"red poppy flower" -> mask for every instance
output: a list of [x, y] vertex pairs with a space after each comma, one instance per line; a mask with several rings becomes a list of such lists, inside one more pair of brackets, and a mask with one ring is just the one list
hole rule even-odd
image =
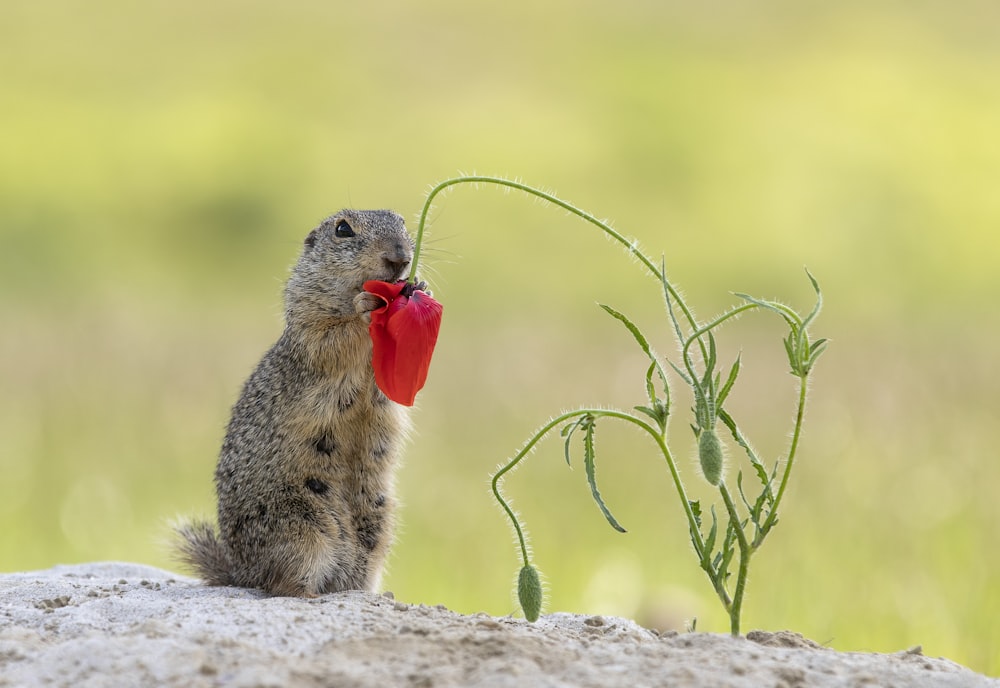
[[378, 281], [366, 281], [363, 286], [364, 290], [384, 300], [386, 305], [372, 311], [369, 331], [373, 346], [373, 366], [376, 383], [389, 399], [406, 406], [412, 406], [416, 395], [425, 383], [442, 316], [443, 306], [422, 290], [404, 281], [393, 283]]

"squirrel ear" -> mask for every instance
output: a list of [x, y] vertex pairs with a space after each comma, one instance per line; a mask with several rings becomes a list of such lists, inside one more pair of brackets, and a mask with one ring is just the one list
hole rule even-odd
[[315, 228], [307, 236], [304, 241], [304, 245], [308, 248], [312, 248], [315, 244], [317, 240], [319, 228]]

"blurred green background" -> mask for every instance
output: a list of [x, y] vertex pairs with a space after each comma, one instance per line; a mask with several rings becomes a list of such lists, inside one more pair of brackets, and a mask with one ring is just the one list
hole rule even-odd
[[[1000, 291], [1000, 9], [992, 2], [841, 3], [521, 2], [500, 3], [162, 2], [14, 0], [0, 15], [0, 571], [28, 570], [66, 562], [120, 559], [172, 567], [164, 542], [170, 517], [214, 511], [213, 470], [227, 415], [244, 378], [281, 329], [280, 285], [306, 231], [339, 207], [392, 207], [413, 219], [430, 184], [462, 171], [518, 176], [606, 218], [659, 257], [702, 317], [727, 307], [738, 290], [808, 308], [813, 300], [802, 265], [819, 277], [828, 305], [813, 331], [834, 341], [816, 369], [801, 458], [778, 527], [754, 562], [743, 627], [794, 630], [839, 649], [893, 651], [913, 646], [1000, 675], [1000, 493], [997, 296]], [[488, 475], [551, 414], [586, 403], [628, 407], [642, 401], [643, 359], [624, 330], [593, 305], [600, 300], [625, 311], [653, 333], [660, 351], [675, 358], [656, 284], [590, 226], [516, 194], [460, 187], [437, 204], [423, 271], [447, 311], [440, 342], [401, 475], [402, 525], [385, 585], [404, 600], [504, 615], [516, 609], [510, 587], [519, 565], [508, 526], [488, 493]], [[581, 465], [569, 471], [554, 440], [506, 482], [551, 588], [546, 609], [629, 615], [652, 626], [726, 631], [726, 620], [693, 556], [667, 473], [644, 439], [623, 428], [601, 426], [598, 468], [603, 494], [629, 534], [611, 532], [591, 501]], [[745, 372], [731, 406], [763, 453], [776, 458], [786, 445], [795, 381], [786, 372], [776, 318], [746, 317], [723, 333], [728, 356], [743, 348]], [[682, 399], [671, 435], [691, 490], [700, 491]]]

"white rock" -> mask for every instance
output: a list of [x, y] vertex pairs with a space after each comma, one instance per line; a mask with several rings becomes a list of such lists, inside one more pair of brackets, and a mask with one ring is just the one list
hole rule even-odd
[[837, 652], [819, 647], [795, 634], [750, 634], [756, 641], [714, 634], [673, 634], [662, 638], [626, 619], [560, 614], [545, 615], [534, 625], [518, 619], [460, 615], [441, 608], [409, 605], [383, 596], [358, 592], [335, 594], [314, 599], [274, 598], [252, 590], [204, 587], [194, 580], [149, 567], [123, 563], [94, 563], [0, 576], [0, 686], [146, 687], [151, 686], [538, 686], [542, 687], [669, 686], [875, 686], [1000, 688], [1000, 680], [987, 678], [946, 660], [928, 658], [915, 651], [887, 655]]

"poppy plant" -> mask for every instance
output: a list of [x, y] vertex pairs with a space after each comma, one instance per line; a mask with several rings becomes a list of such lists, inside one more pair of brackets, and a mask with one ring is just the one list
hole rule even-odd
[[405, 281], [392, 283], [380, 281], [366, 281], [363, 289], [385, 301], [385, 305], [372, 311], [369, 332], [373, 346], [373, 366], [376, 384], [389, 399], [406, 406], [412, 406], [416, 395], [425, 383], [442, 316], [443, 306], [423, 290], [423, 283], [415, 285]]
[[[543, 437], [559, 428], [567, 463], [572, 461], [573, 438], [582, 439], [583, 464], [593, 499], [609, 524], [616, 531], [625, 532], [606, 505], [596, 484], [596, 428], [613, 420], [627, 423], [650, 436], [671, 473], [695, 554], [729, 616], [732, 635], [740, 634], [741, 614], [751, 559], [775, 524], [800, 443], [809, 374], [819, 355], [825, 350], [827, 339], [813, 339], [808, 330], [821, 308], [822, 298], [817, 280], [806, 271], [817, 298], [813, 309], [805, 316], [783, 304], [736, 293], [741, 302], [708, 321], [699, 321], [668, 277], [663, 259], [658, 263], [638, 248], [638, 244], [596, 217], [551, 194], [513, 180], [475, 175], [448, 179], [435, 186], [427, 196], [420, 217], [409, 280], [414, 281], [424, 225], [436, 195], [457, 184], [487, 184], [518, 190], [552, 204], [590, 223], [621, 244], [654, 279], [656, 293], [664, 298], [669, 330], [674, 332], [681, 357], [679, 364], [656, 355], [644, 333], [626, 315], [605, 304], [600, 306], [625, 327], [648, 360], [644, 376], [646, 399], [626, 412], [605, 407], [581, 408], [558, 415], [536, 432], [515, 456], [492, 475], [493, 496], [512, 522], [523, 563], [517, 577], [517, 596], [527, 620], [537, 620], [543, 605], [543, 591], [538, 571], [531, 562], [524, 531], [500, 489], [501, 480], [530, 454]], [[731, 413], [727, 398], [742, 368], [739, 355], [723, 379], [716, 340], [718, 329], [725, 323], [750, 310], [778, 315], [789, 330], [783, 343], [793, 375], [798, 378], [798, 400], [789, 448], [770, 465], [755, 451]], [[705, 481], [718, 491], [718, 502], [711, 494], [692, 501], [681, 479], [681, 468], [668, 441], [668, 424], [671, 412], [671, 370], [691, 390], [694, 400], [692, 429], [697, 439], [700, 464]], [[727, 437], [744, 451], [726, 455]], [[762, 491], [755, 497], [750, 490], [755, 477]], [[739, 498], [734, 500], [733, 474]], [[393, 305], [386, 309], [391, 323]], [[703, 508], [702, 500], [714, 499]]]

